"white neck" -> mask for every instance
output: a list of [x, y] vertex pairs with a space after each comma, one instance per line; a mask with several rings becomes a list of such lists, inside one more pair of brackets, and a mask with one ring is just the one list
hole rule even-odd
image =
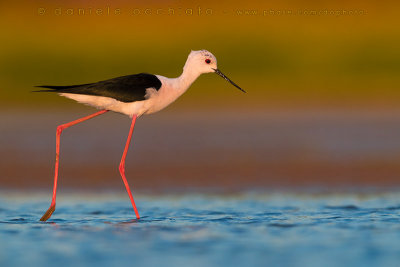
[[187, 66], [187, 64], [185, 64], [182, 74], [177, 78], [177, 89], [180, 91], [185, 92], [198, 77], [199, 77], [201, 73], [200, 73], [194, 69]]
[[161, 96], [150, 109], [146, 111], [146, 115], [147, 114], [153, 113], [160, 110], [164, 108], [173, 102], [186, 91], [195, 80], [200, 76], [201, 72], [189, 68], [186, 63], [182, 73], [179, 77], [175, 78], [169, 78], [162, 76], [156, 75], [161, 81], [163, 85], [163, 89], [158, 91], [160, 92], [157, 95]]

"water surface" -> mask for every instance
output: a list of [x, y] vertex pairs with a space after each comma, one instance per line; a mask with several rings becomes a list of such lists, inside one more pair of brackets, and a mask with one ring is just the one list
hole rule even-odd
[[69, 194], [59, 197], [56, 211], [47, 223], [37, 221], [48, 206], [49, 195], [33, 194], [2, 194], [0, 198], [0, 266], [53, 266], [90, 265], [107, 266], [111, 265], [174, 266], [366, 266], [400, 266], [400, 193], [332, 194], [270, 193], [245, 193], [225, 195], [215, 194], [186, 194], [136, 195], [136, 201], [143, 219], [135, 220], [129, 201], [124, 194]]

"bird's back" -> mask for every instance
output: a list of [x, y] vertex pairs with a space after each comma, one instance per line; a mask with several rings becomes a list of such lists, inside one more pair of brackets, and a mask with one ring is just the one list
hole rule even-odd
[[97, 96], [108, 97], [123, 102], [132, 102], [145, 100], [146, 90], [150, 88], [157, 90], [161, 89], [161, 81], [155, 75], [144, 73], [123, 76], [107, 80], [87, 84], [64, 86], [47, 86], [49, 85], [37, 86], [42, 88], [46, 88], [49, 90], [39, 90], [39, 92], [50, 92], [74, 94]]

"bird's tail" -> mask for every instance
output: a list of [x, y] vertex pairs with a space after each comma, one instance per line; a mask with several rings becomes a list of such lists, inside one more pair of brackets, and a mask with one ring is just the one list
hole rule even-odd
[[31, 92], [61, 92], [67, 90], [73, 89], [74, 88], [81, 87], [85, 86], [92, 85], [91, 83], [89, 84], [72, 85], [66, 86], [56, 86], [48, 85], [34, 86], [40, 88], [45, 88], [47, 89], [39, 90], [35, 90]]

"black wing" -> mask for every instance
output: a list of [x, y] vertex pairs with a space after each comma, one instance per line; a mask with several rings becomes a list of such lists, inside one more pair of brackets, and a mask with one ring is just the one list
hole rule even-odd
[[131, 102], [145, 100], [146, 89], [151, 88], [158, 90], [161, 88], [161, 82], [155, 75], [144, 73], [139, 73], [141, 74], [128, 75], [94, 83], [78, 85], [64, 86], [36, 86], [38, 87], [52, 89], [50, 90], [40, 90], [35, 92], [49, 92], [64, 93], [79, 94], [100, 96], [109, 97], [124, 102]]

